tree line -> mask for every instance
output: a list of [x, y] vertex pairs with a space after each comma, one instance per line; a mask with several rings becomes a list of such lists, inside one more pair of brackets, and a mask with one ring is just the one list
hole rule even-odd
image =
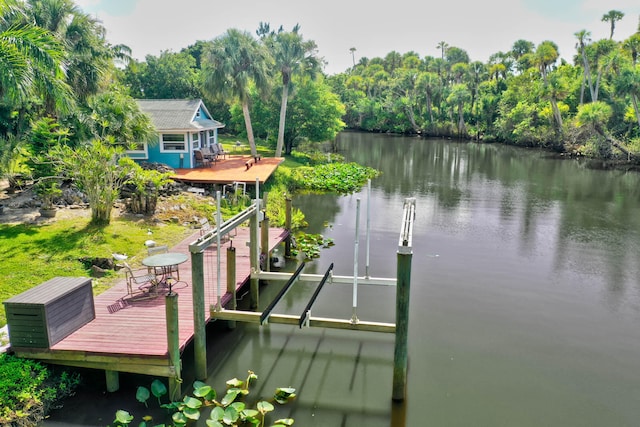
[[640, 92], [640, 66], [637, 61], [640, 48], [640, 29], [621, 42], [613, 41], [615, 24], [625, 16], [621, 11], [612, 10], [602, 16], [602, 21], [610, 25], [610, 35], [608, 39], [592, 40], [589, 30], [576, 31], [576, 50], [571, 63], [560, 59], [558, 47], [553, 41], [544, 41], [538, 45], [526, 40], [517, 40], [509, 52], [498, 52], [490, 56], [488, 62], [471, 61], [466, 51], [442, 41], [437, 46], [441, 53], [439, 57], [421, 57], [415, 52], [399, 53], [393, 50], [383, 58], [361, 58], [349, 71], [330, 77], [329, 82], [346, 106], [345, 122], [350, 128], [368, 131], [483, 139], [525, 146], [538, 146], [601, 158], [613, 158], [617, 153], [627, 158], [636, 157], [640, 149], [640, 111], [638, 107]]
[[13, 185], [18, 177], [29, 176], [37, 180], [57, 173], [52, 165], [65, 163], [40, 161], [61, 146], [72, 148], [97, 146], [112, 148], [100, 153], [121, 156], [128, 144], [157, 138], [148, 117], [139, 111], [135, 98], [202, 98], [227, 131], [247, 137], [254, 155], [256, 137], [273, 146], [276, 156], [290, 153], [300, 142], [332, 140], [345, 126], [356, 130], [482, 139], [527, 146], [540, 146], [600, 158], [624, 157], [635, 161], [640, 150], [640, 66], [638, 62], [640, 31], [619, 42], [613, 40], [615, 25], [625, 14], [611, 9], [601, 19], [610, 26], [610, 38], [593, 41], [589, 30], [576, 31], [576, 49], [572, 63], [560, 59], [557, 45], [549, 40], [539, 44], [517, 39], [509, 52], [496, 52], [486, 63], [471, 61], [466, 50], [440, 41], [438, 57], [392, 51], [383, 58], [361, 58], [356, 64], [354, 47], [350, 49], [355, 65], [342, 73], [326, 77], [321, 70], [323, 61], [313, 40], [305, 40], [298, 25], [288, 31], [261, 22], [254, 34], [232, 28], [213, 40], [195, 42], [179, 52], [163, 51], [159, 56], [147, 55], [144, 61], [135, 61], [128, 46], [108, 44], [104, 27], [69, 0], [0, 0], [0, 174]]

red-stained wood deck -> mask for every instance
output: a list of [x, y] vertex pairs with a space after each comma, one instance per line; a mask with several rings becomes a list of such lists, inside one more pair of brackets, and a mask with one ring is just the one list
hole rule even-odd
[[[152, 299], [139, 300], [127, 298], [125, 279], [94, 298], [96, 318], [48, 349], [13, 348], [17, 355], [39, 359], [58, 364], [126, 372], [142, 373], [169, 376], [171, 372], [167, 340], [165, 305], [165, 297], [161, 295]], [[180, 266], [180, 281], [173, 288], [178, 294], [179, 330], [180, 352], [193, 339], [194, 335], [191, 257]], [[204, 251], [205, 315], [207, 323], [211, 320], [209, 307], [217, 303], [217, 249], [215, 243]], [[248, 281], [250, 273], [249, 234], [249, 228], [237, 228], [237, 235], [232, 234], [233, 244], [236, 249], [236, 289], [240, 288]], [[226, 292], [226, 257], [229, 240], [225, 238], [221, 244], [221, 277], [222, 303], [227, 304], [232, 295]], [[269, 234], [269, 246], [271, 250], [286, 238], [287, 232], [282, 229], [271, 228]], [[198, 232], [171, 248], [170, 252], [180, 252], [190, 255], [188, 248], [199, 236]]]
[[214, 184], [226, 184], [235, 182], [239, 182], [249, 184], [255, 184], [257, 178], [261, 185], [274, 173], [280, 163], [284, 162], [284, 158], [263, 157], [259, 161], [255, 162], [247, 169], [246, 163], [253, 158], [249, 155], [231, 155], [224, 159], [218, 160], [209, 167], [205, 167], [190, 169], [175, 169], [175, 174], [170, 178], [189, 183]]

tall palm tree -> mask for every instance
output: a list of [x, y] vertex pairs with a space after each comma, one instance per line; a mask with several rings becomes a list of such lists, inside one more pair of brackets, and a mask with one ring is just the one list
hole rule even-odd
[[614, 10], [610, 10], [610, 11], [603, 15], [601, 19], [602, 22], [610, 22], [610, 39], [612, 39], [614, 33], [615, 27], [615, 23], [620, 20], [624, 17], [624, 13], [620, 11]]
[[84, 101], [88, 97], [99, 92], [101, 81], [105, 71], [111, 64], [111, 60], [115, 57], [116, 53], [106, 41], [105, 30], [98, 21], [80, 10], [72, 0], [28, 0], [29, 13], [35, 24], [49, 31], [56, 36], [66, 51], [65, 67], [67, 71], [67, 81], [80, 101]]
[[550, 80], [548, 77], [551, 68], [555, 63], [559, 56], [557, 45], [550, 41], [543, 41], [536, 49], [534, 56], [535, 63], [541, 73], [543, 80], [544, 92], [549, 98], [552, 110], [557, 133], [562, 133], [562, 119], [557, 102], [557, 95], [560, 91], [555, 89], [559, 84], [559, 80], [554, 78]]
[[258, 156], [254, 138], [249, 109], [250, 91], [252, 83], [264, 94], [269, 90], [269, 66], [271, 59], [266, 49], [257, 42], [248, 32], [230, 28], [225, 34], [214, 40], [203, 61], [204, 82], [203, 89], [209, 96], [229, 102], [239, 101], [242, 107], [247, 135], [253, 156]]
[[274, 35], [268, 43], [271, 47], [273, 57], [275, 61], [275, 66], [280, 72], [282, 80], [282, 93], [278, 135], [275, 154], [276, 157], [280, 157], [283, 149], [287, 106], [293, 73], [306, 73], [313, 77], [316, 75], [319, 70], [320, 62], [316, 55], [317, 47], [314, 41], [304, 41], [302, 35], [298, 33], [300, 27], [296, 25], [291, 32], [280, 32]]
[[577, 38], [579, 42], [575, 45], [581, 56], [583, 63], [584, 70], [584, 74], [582, 83], [580, 100], [580, 104], [583, 104], [584, 99], [584, 95], [585, 79], [588, 83], [589, 87], [592, 101], [596, 100], [596, 96], [593, 85], [592, 81], [592, 77], [590, 69], [590, 65], [586, 53], [586, 46], [590, 41], [590, 37], [591, 33], [584, 29], [574, 34]]
[[444, 60], [446, 51], [448, 49], [449, 45], [444, 41], [440, 41], [437, 46], [437, 48], [441, 50], [441, 59]]

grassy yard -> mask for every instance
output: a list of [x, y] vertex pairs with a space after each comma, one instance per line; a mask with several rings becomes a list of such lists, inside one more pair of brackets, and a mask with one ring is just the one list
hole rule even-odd
[[[41, 225], [33, 224], [0, 224], [0, 270], [2, 274], [2, 281], [0, 285], [0, 302], [5, 300], [45, 281], [56, 276], [90, 277], [90, 271], [79, 259], [86, 257], [98, 257], [111, 258], [113, 252], [128, 254], [131, 264], [138, 264], [146, 255], [145, 241], [151, 238], [159, 244], [175, 245], [195, 230], [176, 224], [156, 224], [143, 219], [115, 218], [107, 227], [96, 227], [89, 224], [89, 218], [72, 218]], [[119, 272], [110, 272], [106, 277], [94, 280], [94, 292], [99, 293], [124, 276]], [[6, 315], [3, 304], [0, 308], [0, 326], [6, 325]], [[153, 233], [150, 237], [148, 229]]]

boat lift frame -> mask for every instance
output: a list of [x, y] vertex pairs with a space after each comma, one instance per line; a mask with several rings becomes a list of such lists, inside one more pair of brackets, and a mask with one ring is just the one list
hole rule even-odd
[[[404, 201], [402, 223], [398, 247], [397, 279], [369, 277], [369, 256], [370, 210], [367, 206], [367, 222], [366, 275], [358, 278], [359, 223], [360, 209], [360, 199], [357, 199], [355, 240], [354, 251], [354, 276], [333, 276], [333, 262], [324, 275], [312, 274], [302, 274], [305, 263], [301, 263], [294, 273], [281, 273], [261, 271], [259, 260], [259, 233], [258, 226], [266, 216], [260, 209], [259, 183], [256, 179], [256, 196], [255, 203], [223, 224], [220, 220], [220, 192], [217, 193], [218, 209], [217, 226], [189, 246], [192, 257], [192, 272], [203, 271], [203, 250], [215, 241], [218, 247], [217, 274], [218, 297], [216, 305], [211, 307], [211, 318], [233, 322], [238, 321], [265, 325], [269, 323], [328, 328], [390, 333], [395, 333], [396, 339], [394, 353], [393, 400], [404, 400], [406, 386], [408, 318], [413, 223], [415, 218], [415, 198], [409, 198]], [[224, 309], [221, 305], [220, 260], [220, 238], [247, 220], [250, 220], [251, 278], [252, 303], [257, 307], [258, 280], [287, 280], [286, 284], [263, 312]], [[364, 284], [396, 286], [396, 323], [388, 323], [364, 321], [357, 318], [357, 295], [358, 283]], [[312, 317], [311, 310], [322, 288], [327, 281], [334, 283], [353, 283], [353, 313], [351, 319], [343, 319]], [[297, 280], [320, 282], [300, 316], [273, 314], [272, 311]], [[197, 299], [196, 290], [198, 282], [204, 279], [193, 274], [194, 294], [194, 324], [196, 355], [196, 376], [206, 378], [206, 341], [203, 322], [199, 325], [200, 310], [204, 308], [204, 295]], [[369, 180], [367, 187], [367, 197], [369, 202], [371, 188]]]

